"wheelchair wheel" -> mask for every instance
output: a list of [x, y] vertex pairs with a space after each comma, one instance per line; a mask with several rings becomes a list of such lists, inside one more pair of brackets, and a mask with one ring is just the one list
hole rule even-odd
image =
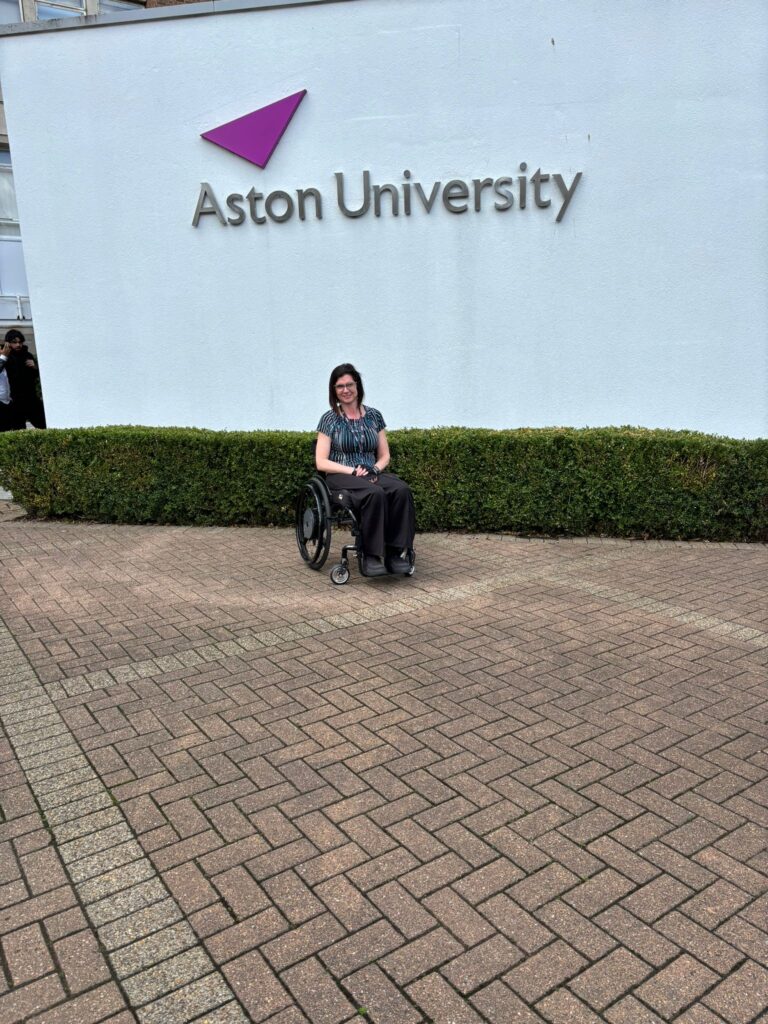
[[302, 559], [314, 570], [318, 570], [324, 565], [330, 550], [332, 533], [331, 512], [326, 488], [319, 480], [311, 479], [305, 486], [296, 502], [296, 539]]
[[347, 583], [350, 577], [350, 572], [348, 567], [341, 563], [340, 563], [333, 566], [330, 573], [330, 577], [333, 584], [338, 585], [343, 585]]

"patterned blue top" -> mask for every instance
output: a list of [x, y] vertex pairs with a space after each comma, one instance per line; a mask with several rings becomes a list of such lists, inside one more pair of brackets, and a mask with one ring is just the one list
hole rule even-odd
[[329, 456], [330, 460], [350, 467], [360, 465], [371, 469], [375, 463], [377, 451], [378, 433], [386, 427], [383, 417], [377, 409], [365, 405], [365, 414], [361, 419], [350, 420], [342, 414], [329, 410], [321, 418], [317, 427], [318, 432], [331, 438], [331, 446]]

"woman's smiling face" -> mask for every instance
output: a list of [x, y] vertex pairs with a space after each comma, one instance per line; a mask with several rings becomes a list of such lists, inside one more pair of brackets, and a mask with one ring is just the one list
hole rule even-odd
[[339, 378], [335, 385], [335, 390], [337, 398], [343, 408], [354, 408], [357, 404], [357, 387], [354, 379], [349, 373]]

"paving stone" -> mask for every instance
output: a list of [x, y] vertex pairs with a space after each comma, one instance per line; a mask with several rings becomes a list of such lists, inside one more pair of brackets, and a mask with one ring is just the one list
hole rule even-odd
[[480, 912], [501, 932], [513, 941], [528, 954], [533, 953], [550, 942], [553, 937], [553, 932], [540, 923], [530, 914], [518, 906], [506, 894], [499, 894], [478, 907]]
[[720, 879], [681, 905], [681, 911], [705, 928], [713, 929], [751, 902], [748, 895], [723, 879]]
[[666, 1019], [680, 1012], [701, 996], [718, 981], [718, 975], [703, 966], [687, 954], [683, 954], [638, 988], [636, 993], [639, 998]]
[[52, 974], [48, 976], [0, 996], [0, 1019], [10, 1021], [20, 1021], [46, 1010], [65, 999], [65, 992], [58, 978]]
[[325, 948], [345, 935], [344, 928], [327, 912], [317, 918], [313, 919], [264, 945], [261, 950], [276, 970], [281, 970]]
[[[410, 872], [403, 874], [400, 880], [402, 885], [416, 898], [422, 898], [442, 887], [455, 881], [470, 872], [470, 865], [454, 853], [448, 853], [443, 856]], [[479, 871], [473, 877], [473, 881], [478, 879]]]
[[561, 989], [537, 1003], [536, 1010], [543, 1018], [556, 1024], [598, 1024], [603, 1019], [595, 1014], [571, 993], [566, 990]]
[[743, 958], [742, 954], [732, 946], [723, 941], [682, 914], [674, 912], [655, 923], [658, 931], [721, 975], [728, 974]]
[[589, 962], [559, 939], [539, 952], [533, 955], [505, 975], [503, 979], [522, 999], [529, 1003], [534, 1003], [552, 990], [560, 986], [582, 970]]
[[439, 975], [432, 974], [409, 986], [407, 991], [411, 998], [430, 1020], [447, 1024], [448, 1020], [455, 1024], [482, 1024], [482, 1018], [472, 1009], [471, 1005], [455, 992]]
[[77, 994], [100, 983], [110, 980], [111, 974], [109, 967], [102, 954], [94, 934], [89, 930], [84, 930], [61, 939], [54, 944], [54, 954], [70, 991]]
[[320, 955], [320, 959], [332, 974], [339, 978], [351, 973], [363, 966], [382, 958], [387, 954], [403, 945], [403, 938], [387, 921], [377, 921], [327, 948]]
[[438, 928], [427, 934], [404, 945], [399, 949], [381, 959], [380, 964], [389, 976], [399, 985], [404, 985], [423, 974], [435, 969], [447, 961], [463, 953], [463, 946], [443, 929]]
[[139, 1007], [199, 978], [211, 973], [212, 965], [208, 956], [197, 947], [180, 953], [162, 962], [123, 980], [123, 987], [133, 1007]]
[[426, 909], [426, 904], [423, 906], [416, 900], [397, 882], [391, 882], [369, 893], [371, 901], [398, 929], [407, 938], [411, 939], [434, 927], [436, 920]]
[[78, 906], [46, 918], [44, 922], [45, 930], [50, 941], [52, 942], [88, 927], [88, 921]]
[[187, 919], [199, 939], [203, 940], [223, 931], [235, 923], [233, 917], [221, 903], [217, 903], [189, 915]]
[[643, 961], [626, 950], [619, 949], [612, 952], [583, 972], [570, 983], [571, 990], [582, 1000], [596, 1011], [601, 1011], [637, 985], [651, 973], [651, 968]]
[[425, 1018], [404, 997], [399, 990], [384, 974], [378, 967], [371, 965], [344, 979], [344, 985], [359, 1009], [367, 1011], [365, 1015], [375, 1022], [384, 1021], [397, 1021], [401, 1024], [418, 1024]]
[[495, 935], [466, 952], [453, 959], [441, 972], [448, 981], [463, 994], [467, 995], [501, 974], [523, 959], [523, 953], [503, 936]]
[[275, 907], [271, 907], [235, 924], [221, 929], [207, 939], [206, 946], [215, 961], [221, 963], [239, 955], [251, 948], [259, 948], [271, 939], [289, 932], [290, 924]]
[[536, 917], [580, 953], [592, 960], [598, 960], [616, 946], [616, 940], [595, 924], [560, 900], [555, 900], [536, 911]]
[[564, 895], [563, 899], [576, 910], [586, 917], [592, 917], [631, 892], [635, 889], [634, 883], [609, 867], [580, 885], [573, 887]]
[[282, 973], [281, 979], [313, 1024], [338, 1024], [349, 1019], [355, 1012], [356, 1008], [353, 1003], [342, 994], [333, 978], [322, 964], [314, 958], [310, 958]]
[[[627, 996], [616, 1003], [605, 1012], [604, 1017], [610, 1024], [664, 1024], [664, 1019], [641, 1003], [633, 996]], [[685, 1014], [676, 1019], [682, 1022], [685, 1018]]]
[[291, 1006], [293, 1000], [258, 951], [252, 950], [222, 967], [225, 978], [253, 1021], [260, 1022], [270, 1017], [277, 1011]]
[[488, 920], [450, 888], [444, 888], [424, 899], [424, 907], [461, 942], [471, 946], [494, 934], [494, 929]]
[[717, 935], [733, 947], [764, 966], [768, 968], [768, 933], [753, 926], [739, 915], [736, 915], [717, 929]]
[[124, 1024], [135, 1021], [135, 1017], [123, 1008], [125, 1004], [117, 986], [112, 983], [107, 983], [83, 993], [48, 1011], [36, 1019], [36, 1024], [89, 1024], [107, 1019], [113, 1021], [123, 1018]]
[[[380, 915], [376, 908], [344, 877], [335, 877], [315, 887], [315, 893], [322, 908], [328, 908], [347, 930], [353, 931], [375, 921]], [[312, 909], [308, 905], [306, 910]]]
[[659, 967], [671, 960], [679, 953], [679, 947], [656, 930], [643, 922], [619, 906], [613, 906], [595, 918], [595, 924], [603, 929], [626, 948], [632, 951], [654, 966]]
[[[768, 637], [757, 610], [765, 604], [768, 550], [758, 545], [708, 545], [419, 535], [422, 572], [404, 589], [354, 580], [328, 600], [327, 581], [284, 558], [293, 531], [175, 529], [25, 522], [5, 522], [0, 547], [2, 606], [16, 638], [0, 623], [0, 719], [12, 733], [1, 736], [0, 943], [4, 943], [0, 1014], [42, 1015], [43, 1024], [152, 1019], [168, 1022], [312, 1024], [324, 1014], [352, 1021], [367, 989], [370, 1019], [385, 1023], [579, 1021], [755, 1024], [768, 1010], [760, 1001], [768, 952], [768, 859], [764, 845], [768, 766], [761, 716]], [[131, 1009], [113, 979], [125, 980]], [[93, 929], [111, 950], [105, 961]]]
[[547, 903], [578, 885], [580, 879], [574, 873], [558, 864], [552, 864], [516, 884], [509, 884], [508, 895], [517, 903], [527, 910], [532, 911]]
[[12, 932], [0, 941], [4, 954], [11, 981], [14, 986], [19, 986], [53, 971], [55, 966], [47, 947], [40, 925], [36, 923]]
[[621, 901], [622, 907], [646, 923], [652, 923], [664, 914], [672, 910], [692, 895], [692, 890], [675, 879], [667, 875], [661, 875], [628, 896]]
[[208, 906], [217, 899], [216, 891], [194, 862], [188, 862], [164, 872], [163, 879], [181, 908], [186, 913], [190, 913]]
[[155, 872], [151, 864], [145, 860], [139, 860], [130, 864], [109, 871], [80, 885], [78, 890], [83, 900], [86, 904], [96, 903], [105, 898], [113, 897], [117, 894], [136, 885], [154, 878]]
[[705, 1004], [731, 1024], [745, 1024], [755, 1018], [756, 1013], [762, 1013], [768, 1005], [768, 970], [759, 965], [748, 962], [719, 984], [714, 990], [704, 997]]
[[112, 951], [142, 938], [179, 921], [182, 915], [176, 903], [169, 898], [105, 925], [98, 929], [99, 939], [108, 951]]
[[477, 1010], [483, 1020], [495, 1024], [539, 1024], [542, 1018], [527, 1006], [501, 981], [496, 981], [481, 989], [470, 998], [471, 1005]]
[[183, 1024], [212, 1010], [231, 1000], [231, 991], [221, 977], [214, 973], [175, 990], [169, 994], [137, 1010], [137, 1016], [141, 1024]]
[[143, 939], [110, 953], [109, 958], [119, 978], [125, 978], [141, 970], [161, 962], [174, 955], [197, 944], [197, 936], [186, 921], [180, 921]]

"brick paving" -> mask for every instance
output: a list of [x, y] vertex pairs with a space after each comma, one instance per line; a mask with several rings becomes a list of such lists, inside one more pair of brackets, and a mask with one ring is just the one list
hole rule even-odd
[[7, 502], [0, 513], [0, 1021], [70, 1022], [337, 1024], [365, 1019], [381, 1024], [513, 1024], [606, 1021], [617, 1024], [754, 1024], [768, 1021], [768, 570], [768, 549], [763, 546], [542, 540], [476, 536], [420, 535], [417, 575], [411, 580], [353, 580], [339, 589], [300, 563], [291, 531], [138, 527], [31, 522]]

